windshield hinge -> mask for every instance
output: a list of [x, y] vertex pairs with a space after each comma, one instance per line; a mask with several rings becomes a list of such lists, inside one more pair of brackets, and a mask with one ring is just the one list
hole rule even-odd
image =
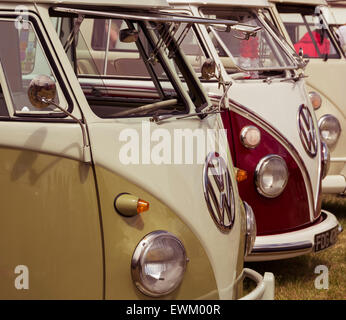
[[303, 74], [305, 73], [300, 73], [300, 74], [294, 77], [283, 79], [279, 81], [281, 82], [285, 82], [292, 81], [296, 82], [303, 78], [307, 78], [309, 76], [305, 75]]
[[79, 32], [80, 26], [83, 21], [85, 16], [81, 14], [79, 14], [77, 19], [75, 19], [75, 21], [73, 29], [69, 35], [64, 46], [65, 53], [66, 52], [67, 52], [72, 44], [78, 32]]

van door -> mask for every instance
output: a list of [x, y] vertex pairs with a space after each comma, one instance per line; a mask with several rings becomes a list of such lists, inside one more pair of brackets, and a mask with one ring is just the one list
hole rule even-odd
[[[168, 231], [182, 241], [189, 259], [188, 268], [179, 289], [165, 295], [165, 299], [226, 298], [236, 297], [232, 285], [242, 270], [244, 250], [242, 227], [244, 223], [232, 167], [224, 172], [230, 172], [234, 191], [227, 194], [232, 209], [222, 217], [226, 220], [221, 222], [210, 213], [203, 189], [209, 178], [202, 172], [210, 168], [208, 151], [220, 153], [228, 167], [231, 163], [226, 140], [221, 148], [216, 140], [214, 147], [207, 137], [208, 132], [224, 132], [219, 114], [210, 115], [202, 120], [193, 113], [209, 101], [186, 64], [183, 69], [179, 49], [171, 60], [156, 47], [160, 43], [152, 34], [156, 28], [149, 27], [142, 21], [114, 18], [110, 24], [106, 18], [85, 18], [80, 29], [74, 63], [83, 91], [88, 101], [92, 114], [84, 110], [87, 119], [101, 207], [105, 248], [105, 298], [110, 299], [148, 299], [136, 287], [138, 281], [133, 280], [133, 254], [143, 237], [161, 230]], [[134, 212], [132, 217], [123, 216], [116, 207], [117, 200], [124, 192], [149, 202], [149, 211], [138, 214]], [[138, 40], [134, 42], [110, 43], [111, 36], [120, 35], [119, 30], [138, 30]], [[145, 267], [147, 273], [157, 270], [157, 274], [151, 277], [152, 288], [164, 272], [159, 255], [153, 255], [154, 260]], [[190, 76], [190, 83], [182, 83], [172, 67], [174, 63]], [[214, 250], [216, 242], [218, 247], [225, 246], [227, 254], [221, 250]], [[206, 151], [208, 141], [210, 149]], [[105, 54], [100, 55], [99, 50]]]
[[31, 80], [41, 74], [48, 75], [57, 84], [57, 96], [54, 101], [71, 112], [75, 117], [82, 118], [58, 59], [53, 54], [54, 50], [50, 41], [42, 31], [44, 29], [35, 15], [30, 13], [22, 24], [18, 24], [17, 14], [2, 12], [0, 16], [0, 188], [0, 284], [0, 299], [103, 299], [103, 279], [102, 246], [98, 203], [93, 169], [90, 163], [83, 162], [83, 140], [81, 127], [57, 109], [51, 108], [35, 109], [30, 102], [27, 92]]

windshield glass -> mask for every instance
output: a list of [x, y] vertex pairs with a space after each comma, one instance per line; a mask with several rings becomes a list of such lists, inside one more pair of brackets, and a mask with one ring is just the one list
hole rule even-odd
[[[67, 51], [69, 57], [82, 86], [84, 92], [93, 111], [100, 117], [149, 116], [165, 114], [172, 114], [187, 113], [189, 103], [186, 94], [181, 89], [188, 93], [196, 109], [204, 107], [208, 104], [205, 96], [196, 82], [180, 51], [172, 40], [171, 34], [164, 31], [176, 26], [170, 23], [152, 23], [125, 19], [89, 17], [83, 20], [70, 47]], [[59, 35], [63, 45], [65, 45], [76, 25], [76, 19], [66, 17], [60, 18], [56, 24]], [[185, 82], [182, 84], [172, 68], [173, 65], [180, 70], [180, 74], [184, 77]]]
[[331, 38], [329, 33], [328, 26], [323, 18], [322, 12], [317, 7], [304, 7], [286, 6], [278, 5], [277, 7], [281, 18], [297, 53], [303, 54], [303, 57], [309, 58], [332, 59], [337, 59], [341, 57], [336, 49], [336, 45]]
[[[337, 40], [339, 45], [342, 49], [344, 53], [345, 57], [346, 55], [346, 22], [345, 24], [345, 25], [331, 25], [330, 27], [334, 35]], [[346, 21], [346, 17], [345, 20]]]
[[255, 35], [248, 38], [240, 31], [234, 30], [222, 30], [218, 28], [209, 28], [209, 33], [226, 69], [228, 73], [232, 73], [239, 72], [239, 69], [247, 71], [254, 70], [261, 72], [251, 73], [252, 77], [260, 76], [265, 74], [269, 71], [276, 70], [282, 70], [295, 67], [291, 58], [265, 28], [265, 27], [258, 18], [256, 12], [248, 9], [232, 9], [231, 12], [229, 8], [217, 9], [205, 9], [201, 10], [206, 17], [213, 18], [235, 20], [245, 24], [261, 28]]
[[290, 53], [296, 60], [298, 64], [301, 64], [303, 60], [295, 50], [294, 48], [288, 41], [280, 32], [276, 25], [272, 16], [268, 9], [264, 9], [259, 11], [259, 18], [264, 20], [264, 21], [275, 34], [280, 40], [281, 42]]

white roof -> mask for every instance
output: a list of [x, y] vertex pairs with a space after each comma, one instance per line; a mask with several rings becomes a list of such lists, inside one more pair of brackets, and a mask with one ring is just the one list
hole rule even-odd
[[327, 4], [326, 0], [270, 0], [268, 1], [273, 2], [282, 3], [293, 4], [310, 5], [327, 5]]
[[266, 0], [168, 0], [169, 3], [173, 5], [176, 4], [182, 4], [189, 5], [187, 4], [200, 5], [221, 6], [244, 6], [248, 7], [252, 6], [261, 7], [265, 7], [269, 6], [268, 1]]
[[140, 0], [21, 0], [23, 1], [15, 0], [4, 0], [3, 3], [10, 2], [16, 2], [21, 4], [28, 3], [45, 3], [59, 6], [60, 5], [90, 5], [99, 7], [103, 6], [107, 6], [111, 7], [112, 6], [132, 8], [144, 8], [148, 9], [153, 8], [166, 8], [169, 6], [166, 0], [144, 0], [146, 1]]

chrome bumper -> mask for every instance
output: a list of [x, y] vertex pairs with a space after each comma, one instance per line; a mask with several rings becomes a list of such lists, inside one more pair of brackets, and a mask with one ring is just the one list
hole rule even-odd
[[263, 277], [260, 274], [253, 270], [248, 268], [243, 268], [243, 279], [248, 278], [252, 279], [257, 284], [255, 289], [248, 294], [238, 300], [273, 300], [275, 293], [275, 279], [273, 273], [266, 272]]
[[254, 247], [250, 255], [249, 255], [244, 259], [249, 262], [254, 261], [260, 261], [286, 259], [294, 257], [308, 253], [313, 251], [314, 247], [315, 235], [339, 226], [338, 232], [342, 232], [342, 228], [335, 216], [324, 210], [322, 212], [324, 219], [319, 223], [297, 231], [267, 236], [257, 236]]
[[327, 175], [322, 181], [322, 193], [331, 194], [346, 194], [346, 178], [342, 175]]

